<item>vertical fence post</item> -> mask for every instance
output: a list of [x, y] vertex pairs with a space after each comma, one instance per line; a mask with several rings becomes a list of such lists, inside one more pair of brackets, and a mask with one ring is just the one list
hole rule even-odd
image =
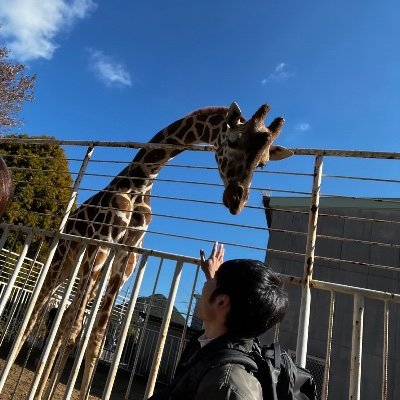
[[140, 333], [139, 337], [136, 335], [135, 341], [137, 345], [132, 346], [132, 350], [130, 356], [135, 354], [133, 365], [130, 373], [130, 377], [125, 394], [125, 400], [129, 400], [129, 396], [132, 386], [137, 366], [139, 360], [142, 347], [143, 341], [144, 340], [149, 318], [150, 318], [154, 296], [156, 292], [164, 260], [164, 258], [161, 258], [157, 272], [153, 287], [152, 294], [151, 293], [149, 304], [144, 304], [143, 309], [146, 315], [143, 323], [140, 329]]
[[329, 319], [328, 332], [326, 352], [326, 356], [324, 374], [322, 393], [322, 400], [328, 400], [329, 386], [330, 369], [331, 361], [332, 341], [333, 337], [334, 313], [335, 303], [335, 293], [331, 290], [330, 303], [330, 310]]
[[364, 297], [360, 294], [355, 294], [354, 297], [353, 320], [352, 339], [351, 360], [350, 379], [349, 396], [349, 400], [360, 400], [361, 367], [362, 355], [363, 320], [364, 312]]
[[110, 397], [113, 385], [118, 368], [125, 342], [129, 329], [131, 321], [136, 304], [141, 285], [145, 272], [148, 254], [143, 254], [142, 256], [132, 292], [130, 301], [127, 310], [126, 310], [124, 319], [120, 334], [118, 340], [118, 344], [114, 354], [113, 360], [111, 364], [105, 387], [103, 393], [102, 400], [108, 400]]
[[92, 156], [94, 149], [93, 145], [88, 147], [88, 148], [81, 166], [76, 179], [73, 186], [71, 195], [61, 222], [59, 228], [59, 232], [63, 232], [65, 226], [76, 200], [78, 191], [82, 180], [87, 168], [89, 162]]
[[156, 382], [158, 372], [161, 362], [161, 360], [171, 317], [176, 296], [180, 280], [183, 265], [182, 261], [178, 261], [176, 267], [173, 279], [170, 290], [167, 304], [163, 319], [162, 325], [160, 331], [150, 372], [150, 374], [145, 393], [144, 399], [148, 399], [153, 393]]
[[388, 353], [389, 347], [388, 343], [389, 333], [389, 311], [387, 299], [384, 303], [384, 325], [383, 348], [383, 357], [382, 374], [382, 400], [386, 400], [387, 398], [388, 387], [387, 382], [388, 359]]
[[302, 291], [297, 341], [296, 352], [296, 361], [301, 367], [305, 367], [306, 361], [308, 337], [308, 333], [310, 313], [311, 299], [310, 285], [313, 271], [315, 246], [317, 231], [317, 227], [319, 204], [320, 190], [322, 174], [323, 160], [323, 156], [319, 155], [315, 159], [313, 183], [309, 216], [307, 240]]
[[26, 238], [23, 249], [18, 259], [18, 261], [10, 278], [6, 286], [6, 289], [3, 291], [0, 302], [0, 317], [3, 312], [13, 288], [17, 278], [19, 274], [27, 253], [32, 240], [33, 234], [31, 230]]
[[[184, 347], [187, 328], [189, 326], [189, 322], [190, 314], [192, 306], [193, 299], [195, 298], [195, 294], [196, 286], [200, 269], [200, 265], [197, 265], [195, 274], [193, 282], [192, 289], [190, 296], [190, 300], [188, 306], [188, 310], [186, 315], [184, 327], [182, 331], [182, 335], [179, 343], [178, 350], [176, 356], [173, 371], [173, 375], [175, 372], [176, 368], [178, 364]], [[193, 314], [192, 319], [194, 316], [194, 311]]]

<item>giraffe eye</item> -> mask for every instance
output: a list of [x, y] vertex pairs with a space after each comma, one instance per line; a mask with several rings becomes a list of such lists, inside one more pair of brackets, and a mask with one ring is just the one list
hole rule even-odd
[[228, 145], [233, 148], [237, 146], [237, 145], [240, 140], [241, 136], [241, 132], [232, 132], [227, 138]]
[[233, 148], [237, 148], [238, 144], [238, 140], [232, 141], [229, 137], [227, 141], [229, 147]]

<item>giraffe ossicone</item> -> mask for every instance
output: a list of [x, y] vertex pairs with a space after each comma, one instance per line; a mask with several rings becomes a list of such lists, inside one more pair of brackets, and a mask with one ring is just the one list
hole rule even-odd
[[[277, 118], [267, 127], [264, 122], [269, 110], [269, 105], [262, 105], [247, 122], [242, 115], [239, 107], [235, 102], [229, 107], [212, 107], [200, 109], [173, 123], [155, 135], [150, 142], [164, 144], [187, 145], [199, 143], [207, 143], [216, 147], [215, 155], [220, 176], [224, 184], [223, 203], [233, 215], [242, 211], [248, 199], [251, 182], [255, 169], [266, 164], [270, 160], [280, 160], [292, 155], [292, 151], [272, 144], [280, 133], [284, 123], [283, 118]], [[72, 213], [66, 225], [65, 232], [82, 237], [88, 237], [141, 248], [146, 230], [151, 220], [151, 191], [154, 180], [164, 165], [183, 150], [163, 147], [139, 150], [132, 162], [111, 181], [109, 185], [86, 201]], [[45, 392], [46, 384], [53, 365], [60, 365], [61, 370], [81, 334], [86, 307], [96, 295], [101, 274], [110, 251], [106, 246], [89, 246], [79, 269], [79, 285], [76, 296], [64, 313], [47, 361], [35, 398], [40, 399]], [[90, 387], [91, 378], [100, 352], [111, 311], [119, 290], [134, 270], [138, 254], [124, 250], [117, 253], [111, 268], [109, 282], [86, 350], [84, 374], [82, 379], [80, 399], [84, 399]], [[79, 245], [61, 241], [58, 247], [23, 338], [23, 342], [31, 332], [56, 289], [71, 275]], [[54, 371], [52, 375], [52, 388], [57, 382], [61, 372]], [[56, 362], [60, 350], [61, 362]]]

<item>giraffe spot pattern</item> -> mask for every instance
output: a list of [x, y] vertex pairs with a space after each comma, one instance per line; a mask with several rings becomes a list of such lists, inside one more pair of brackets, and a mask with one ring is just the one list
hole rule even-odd
[[127, 195], [117, 194], [113, 196], [112, 195], [111, 206], [114, 208], [118, 210], [130, 210], [132, 209], [132, 205], [130, 200]]
[[143, 158], [143, 162], [146, 163], [154, 163], [164, 159], [166, 153], [164, 149], [152, 149], [154, 150], [150, 150]]
[[195, 124], [195, 128], [198, 135], [201, 136], [203, 135], [204, 125], [204, 124], [198, 122]]

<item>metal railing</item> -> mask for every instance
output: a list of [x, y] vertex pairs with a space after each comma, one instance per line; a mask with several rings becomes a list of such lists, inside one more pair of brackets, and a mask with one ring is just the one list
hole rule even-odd
[[[2, 224], [3, 234], [0, 240], [3, 254], [12, 254], [13, 246], [6, 241], [10, 232], [24, 237], [24, 245], [14, 261], [0, 261], [4, 267], [1, 277], [1, 310], [5, 319], [3, 337], [9, 334], [10, 318], [21, 317], [20, 309], [26, 309], [8, 359], [2, 366], [0, 393], [4, 389], [23, 333], [60, 240], [80, 244], [80, 251], [76, 258], [77, 267], [70, 279], [60, 290], [58, 298], [62, 312], [75, 294], [79, 266], [88, 246], [101, 246], [109, 248], [112, 254], [107, 262], [119, 251], [137, 252], [142, 256], [127, 290], [131, 297], [121, 294], [114, 307], [114, 312], [103, 347], [103, 358], [109, 360], [110, 368], [101, 396], [102, 400], [110, 398], [118, 367], [131, 369], [131, 374], [124, 399], [131, 398], [137, 374], [143, 374], [143, 355], [150, 351], [152, 360], [145, 389], [142, 394], [145, 399], [153, 393], [160, 368], [173, 371], [185, 340], [193, 318], [194, 294], [199, 292], [202, 278], [198, 278], [197, 257], [176, 255], [187, 247], [195, 255], [194, 249], [218, 240], [227, 246], [227, 257], [264, 258], [266, 252], [290, 263], [294, 260], [304, 266], [294, 274], [282, 274], [288, 286], [300, 287], [302, 293], [297, 334], [296, 361], [304, 366], [309, 352], [308, 347], [314, 293], [323, 292], [329, 296], [329, 310], [326, 315], [327, 325], [324, 355], [325, 364], [323, 381], [321, 385], [321, 399], [329, 399], [332, 366], [332, 350], [335, 346], [334, 333], [337, 311], [335, 305], [337, 296], [351, 296], [353, 300], [353, 311], [346, 310], [353, 318], [352, 334], [349, 343], [351, 365], [348, 371], [341, 371], [348, 379], [348, 399], [360, 399], [361, 391], [365, 298], [383, 304], [382, 342], [380, 383], [382, 399], [395, 398], [396, 388], [389, 388], [388, 381], [393, 382], [391, 360], [389, 310], [399, 303], [399, 294], [352, 285], [315, 279], [314, 274], [323, 263], [352, 265], [385, 273], [397, 273], [398, 263], [387, 263], [386, 256], [374, 261], [354, 258], [346, 259], [318, 253], [319, 244], [327, 240], [336, 243], [383, 248], [398, 254], [400, 246], [390, 235], [397, 231], [400, 219], [383, 217], [326, 212], [321, 206], [321, 200], [369, 201], [375, 203], [377, 209], [400, 210], [400, 181], [389, 176], [379, 177], [360, 176], [354, 171], [349, 175], [343, 175], [342, 169], [335, 170], [337, 164], [349, 157], [367, 163], [374, 159], [392, 163], [385, 173], [398, 169], [399, 153], [301, 149], [294, 149], [296, 159], [307, 159], [307, 165], [314, 164], [314, 172], [270, 170], [255, 174], [250, 201], [242, 216], [234, 217], [222, 214], [218, 208], [221, 184], [210, 182], [204, 173], [216, 174], [215, 167], [171, 164], [170, 175], [160, 176], [157, 183], [168, 185], [152, 194], [154, 225], [146, 232], [152, 247], [136, 248], [62, 233], [75, 202], [79, 206], [90, 192], [95, 192], [114, 175], [107, 170], [93, 171], [97, 166], [122, 164], [120, 160], [95, 158], [94, 151], [99, 148], [153, 148], [162, 146], [155, 144], [98, 142], [19, 140], [32, 146], [46, 142], [71, 147], [88, 146], [82, 159], [73, 155], [69, 157], [72, 168], [78, 167], [70, 198], [57, 231], [48, 231], [35, 226], [30, 227]], [[308, 224], [303, 224], [301, 229], [294, 229], [290, 222], [283, 226], [262, 224], [266, 209], [255, 196], [264, 192], [289, 195], [296, 201], [303, 201], [303, 208], [274, 205], [269, 206], [273, 215], [286, 215], [308, 218]], [[388, 238], [362, 239], [318, 231], [321, 218], [339, 221], [385, 225]], [[103, 290], [99, 290], [98, 295], [87, 311], [85, 330], [75, 354], [73, 372], [65, 389], [64, 398], [71, 398], [88, 339], [101, 303]], [[33, 239], [38, 237], [51, 243], [46, 261], [40, 265], [41, 272], [31, 273], [25, 268], [33, 263], [27, 257]], [[32, 396], [42, 376], [44, 365], [62, 317], [61, 311], [53, 323], [28, 396]], [[353, 185], [323, 186], [326, 182], [344, 180], [377, 186], [390, 185], [391, 199], [380, 196], [381, 190], [374, 187], [354, 192]], [[271, 240], [276, 234], [299, 238], [301, 244], [292, 249], [273, 246]], [[164, 293], [165, 299], [156, 323], [151, 318], [152, 302], [156, 293]], [[169, 269], [170, 286], [161, 288], [163, 281], [159, 276]], [[334, 158], [329, 174], [323, 175], [323, 161]], [[142, 295], [148, 299], [147, 313], [140, 309], [138, 298]], [[171, 193], [169, 186], [184, 185], [190, 189], [186, 195], [176, 189]], [[178, 311], [185, 315], [179, 324], [169, 323]], [[186, 150], [211, 151], [211, 146], [189, 146]], [[107, 268], [105, 268], [101, 288], [107, 284]], [[175, 344], [169, 343], [168, 334], [180, 340]], [[173, 308], [184, 298], [187, 307]], [[158, 332], [157, 343], [150, 344], [153, 333]], [[157, 218], [174, 222], [157, 225]], [[190, 174], [190, 178], [179, 175], [180, 170]], [[172, 376], [170, 372], [165, 374], [167, 381]], [[153, 283], [145, 281], [151, 274]], [[163, 251], [168, 246], [176, 251]], [[107, 337], [113, 339], [111, 344], [107, 343]], [[270, 243], [267, 249], [266, 243], [269, 236]], [[23, 297], [22, 290], [30, 294]], [[20, 277], [28, 277], [24, 283]], [[282, 326], [279, 335], [283, 339]], [[165, 244], [158, 241], [161, 236]], [[27, 182], [15, 182], [22, 185]], [[190, 270], [190, 279], [186, 274]]]

